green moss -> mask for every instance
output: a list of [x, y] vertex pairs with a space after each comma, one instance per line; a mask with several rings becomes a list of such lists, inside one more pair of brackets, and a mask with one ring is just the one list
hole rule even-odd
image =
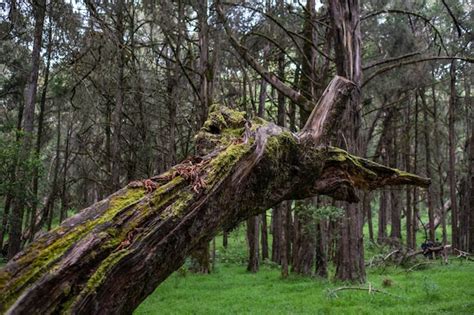
[[94, 273], [89, 279], [87, 283], [86, 288], [81, 294], [84, 292], [94, 292], [97, 287], [102, 283], [107, 274], [116, 264], [118, 262], [125, 256], [129, 253], [129, 250], [125, 248], [115, 252], [110, 255], [102, 261], [100, 265]]
[[250, 140], [249, 143], [233, 144], [230, 145], [222, 152], [210, 162], [210, 169], [207, 176], [206, 181], [209, 189], [217, 178], [229, 172], [240, 159], [250, 150], [251, 146]]
[[227, 123], [221, 111], [216, 111], [209, 113], [208, 119], [205, 122], [202, 129], [208, 132], [214, 131], [220, 131], [226, 128], [227, 128]]
[[246, 119], [245, 118], [245, 112], [238, 111], [229, 109], [230, 108], [224, 107], [220, 110], [223, 114], [228, 125], [234, 128], [238, 127], [242, 127], [245, 123]]
[[190, 201], [194, 198], [194, 194], [188, 191], [182, 191], [179, 196], [173, 203], [169, 208], [160, 215], [162, 219], [167, 219], [173, 217], [178, 217], [182, 215], [183, 214], [183, 210], [188, 206]]
[[289, 131], [285, 131], [277, 135], [269, 137], [266, 144], [265, 150], [268, 157], [273, 160], [277, 161], [281, 158], [283, 153], [287, 154], [292, 151], [290, 147], [296, 148], [297, 140]]
[[29, 267], [22, 272], [22, 276], [15, 280], [15, 283], [9, 285], [9, 292], [3, 292], [4, 288], [11, 276], [2, 271], [1, 277], [0, 290], [2, 294], [0, 301], [7, 306], [11, 305], [17, 298], [20, 290], [26, 283], [34, 281], [47, 271], [51, 269], [51, 264], [61, 257], [72, 245], [97, 226], [112, 220], [114, 216], [124, 209], [137, 202], [144, 196], [144, 189], [127, 189], [124, 194], [113, 197], [110, 201], [107, 209], [101, 216], [96, 219], [85, 222], [73, 228], [67, 233], [63, 235], [64, 231], [64, 227], [60, 227], [50, 232], [61, 235], [55, 239], [52, 243], [48, 245], [44, 244], [47, 240], [40, 241], [33, 243], [29, 250], [28, 254], [18, 260], [18, 264]]

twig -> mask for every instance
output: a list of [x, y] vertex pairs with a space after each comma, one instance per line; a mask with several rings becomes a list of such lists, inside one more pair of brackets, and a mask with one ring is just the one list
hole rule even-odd
[[411, 272], [413, 271], [418, 267], [424, 265], [434, 264], [434, 262], [423, 262], [416, 264], [408, 269], [404, 271], [406, 272], [409, 273], [407, 272]]
[[383, 291], [379, 289], [373, 288], [371, 284], [369, 282], [369, 288], [363, 287], [345, 286], [330, 290], [330, 294], [332, 294], [337, 297], [336, 291], [337, 292], [347, 290], [351, 290], [368, 291], [369, 294], [378, 293], [379, 293], [400, 298], [402, 297], [385, 291]]
[[383, 261], [385, 261], [389, 258], [394, 254], [399, 252], [400, 250], [401, 249], [397, 249], [391, 252], [386, 256], [383, 258]]
[[453, 250], [459, 253], [457, 257], [458, 258], [462, 259], [463, 258], [464, 258], [469, 261], [474, 261], [474, 259], [473, 259], [470, 257], [468, 257], [472, 255], [468, 252], [460, 250], [456, 248], [453, 248]]

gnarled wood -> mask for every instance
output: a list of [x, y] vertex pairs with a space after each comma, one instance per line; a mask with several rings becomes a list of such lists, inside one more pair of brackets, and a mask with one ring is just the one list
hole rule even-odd
[[[196, 144], [201, 156], [190, 158], [166, 172], [144, 182], [132, 182], [126, 187], [68, 219], [59, 227], [39, 237], [22, 252], [15, 256], [0, 272], [0, 312], [10, 314], [46, 314], [59, 312], [85, 314], [131, 313], [158, 285], [183, 264], [186, 257], [201, 244], [212, 239], [219, 231], [233, 227], [250, 216], [256, 215], [285, 200], [305, 198], [319, 194], [325, 194], [340, 200], [356, 202], [355, 188], [372, 189], [386, 185], [412, 184], [427, 187], [429, 180], [356, 157], [340, 149], [318, 144], [318, 137], [332, 131], [330, 126], [325, 126], [325, 120], [335, 115], [334, 101], [345, 89], [339, 89], [325, 103], [321, 101], [313, 118], [322, 129], [305, 128], [299, 135], [259, 119], [247, 121], [242, 113], [225, 108], [214, 109], [196, 138]], [[335, 84], [342, 78], [336, 77], [331, 84]]]

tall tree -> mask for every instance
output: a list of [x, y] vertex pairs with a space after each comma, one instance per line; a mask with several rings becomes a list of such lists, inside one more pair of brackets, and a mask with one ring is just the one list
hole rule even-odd
[[[361, 53], [360, 14], [359, 0], [330, 0], [329, 4], [330, 14], [334, 35], [334, 43], [336, 70], [337, 74], [351, 80], [356, 87], [348, 100], [344, 113], [344, 130], [339, 136], [339, 143], [345, 146], [352, 152], [358, 153], [360, 151], [358, 133], [360, 126], [360, 101], [361, 97], [360, 88], [362, 76]], [[365, 282], [365, 269], [363, 239], [363, 213], [361, 208], [353, 204], [345, 205], [346, 214], [340, 223], [340, 234], [338, 242], [338, 257], [336, 261], [336, 278], [342, 280]]]
[[[23, 141], [19, 158], [23, 160], [29, 159], [33, 137], [34, 125], [34, 118], [39, 70], [41, 60], [40, 56], [42, 45], [44, 23], [46, 8], [46, 0], [36, 0], [32, 2], [34, 19], [35, 20], [34, 37], [31, 58], [31, 68], [25, 88], [24, 93], [24, 102], [22, 130], [24, 133], [22, 141]], [[14, 211], [11, 212], [10, 217], [9, 239], [8, 258], [12, 258], [21, 248], [21, 240], [24, 211], [26, 204], [24, 199], [17, 199], [15, 203]], [[27, 170], [20, 168], [18, 170], [17, 179], [23, 180], [27, 180], [26, 176]]]

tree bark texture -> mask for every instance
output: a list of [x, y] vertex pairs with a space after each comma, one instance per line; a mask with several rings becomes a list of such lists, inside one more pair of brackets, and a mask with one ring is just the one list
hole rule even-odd
[[[336, 73], [352, 81], [356, 87], [348, 100], [344, 110], [343, 119], [344, 123], [342, 130], [337, 138], [337, 143], [354, 153], [360, 153], [361, 147], [358, 134], [361, 123], [360, 106], [361, 95], [360, 90], [362, 74], [361, 53], [360, 9], [358, 0], [330, 0], [329, 5], [329, 13], [334, 35]], [[344, 206], [346, 214], [341, 220], [338, 248], [338, 258], [336, 262], [336, 278], [344, 281], [365, 282], [365, 268], [363, 242], [363, 210], [354, 204], [348, 204]]]
[[247, 271], [255, 273], [259, 270], [259, 237], [258, 233], [259, 231], [259, 227], [258, 216], [253, 216], [247, 219], [247, 238], [249, 254], [247, 269]]
[[413, 184], [427, 187], [429, 180], [375, 163], [352, 155], [341, 149], [319, 144], [319, 137], [313, 137], [315, 130], [334, 131], [325, 123], [337, 120], [338, 107], [344, 105], [354, 86], [350, 81], [337, 76], [326, 90], [316, 109], [326, 120], [313, 116], [313, 123], [308, 123], [309, 129], [296, 134], [258, 118], [252, 121], [245, 120], [244, 114], [224, 107], [214, 108], [195, 140], [199, 155], [184, 161], [162, 174], [145, 181], [136, 181], [63, 222], [59, 227], [39, 237], [24, 250], [15, 256], [0, 272], [0, 312], [10, 314], [44, 314], [61, 312], [83, 314], [131, 313], [157, 286], [182, 265], [187, 257], [204, 242], [209, 242], [219, 231], [233, 228], [240, 222], [286, 200], [306, 198], [321, 194], [349, 202], [357, 202], [356, 188], [373, 189], [387, 185]]

